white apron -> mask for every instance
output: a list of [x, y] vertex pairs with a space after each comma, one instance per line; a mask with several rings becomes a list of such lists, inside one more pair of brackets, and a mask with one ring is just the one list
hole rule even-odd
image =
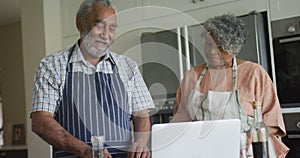
[[204, 94], [197, 90], [199, 86], [207, 69], [208, 68], [203, 69], [194, 87], [189, 96], [188, 105], [188, 110], [190, 117], [194, 120], [209, 120], [232, 119], [241, 119], [241, 129], [244, 131], [249, 131], [250, 127], [248, 123], [248, 117], [243, 111], [241, 106], [239, 102], [239, 98], [238, 91], [236, 87], [237, 75], [237, 66], [235, 56], [233, 59], [233, 69], [232, 67], [233, 75], [233, 91], [226, 92], [210, 91]]
[[204, 94], [197, 90], [199, 86], [208, 67], [204, 67], [194, 87], [189, 96], [188, 105], [187, 109], [191, 119], [200, 121], [209, 120], [234, 119], [241, 119], [241, 126], [240, 143], [241, 153], [243, 152], [244, 155], [246, 155], [246, 145], [247, 141], [246, 132], [250, 130], [250, 126], [247, 120], [253, 120], [244, 113], [240, 104], [239, 99], [238, 91], [236, 87], [237, 75], [237, 66], [236, 59], [234, 56], [233, 61], [233, 66], [232, 70], [233, 80], [233, 91], [226, 92], [210, 91]]

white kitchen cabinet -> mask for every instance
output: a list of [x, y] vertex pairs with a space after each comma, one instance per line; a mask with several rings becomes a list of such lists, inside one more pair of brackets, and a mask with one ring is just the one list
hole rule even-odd
[[300, 16], [300, 1], [298, 0], [269, 0], [270, 7], [271, 19], [273, 21], [281, 19], [289, 18], [293, 17]]
[[118, 12], [121, 12], [125, 10], [137, 7], [140, 7], [142, 4], [141, 0], [111, 0], [111, 2], [115, 5]]
[[60, 6], [61, 12], [61, 26], [62, 34], [61, 32], [62, 38], [62, 47], [65, 48], [71, 47], [76, 41], [79, 37], [79, 33], [76, 27], [76, 14], [78, 9], [80, 5], [83, 0], [61, 0], [60, 2], [61, 8]]
[[238, 1], [236, 0], [142, 0], [144, 6], [157, 6], [171, 8], [180, 11], [184, 12], [196, 9], [205, 8], [203, 7], [208, 7], [216, 5], [221, 5], [221, 4], [233, 1]]
[[80, 5], [83, 0], [62, 0], [60, 1], [61, 9], [61, 16], [62, 32], [62, 36], [64, 37], [68, 37], [77, 34], [79, 34], [77, 29], [76, 26], [76, 14], [78, 9]]
[[142, 4], [142, 1], [140, 0], [111, 0], [112, 3], [116, 6], [117, 12], [118, 25], [124, 25], [132, 23], [135, 23], [143, 20], [143, 9], [141, 8]]
[[181, 25], [173, 26], [173, 28], [178, 26], [189, 25], [192, 23], [185, 22], [188, 18], [192, 19], [188, 21], [198, 21], [195, 23], [201, 23], [207, 19], [212, 17], [226, 13], [232, 13], [236, 15], [243, 15], [247, 14], [252, 11], [255, 10], [259, 12], [266, 11], [268, 8], [268, 0], [220, 0], [221, 1], [210, 0], [198, 1], [197, 3], [193, 3], [193, 0], [142, 0], [144, 6], [156, 6], [156, 9], [150, 8], [148, 12], [146, 7], [145, 9], [144, 16], [144, 20], [149, 20], [150, 18], [153, 22], [155, 19], [161, 23], [165, 20], [170, 21], [175, 20], [182, 23]]
[[158, 17], [160, 16], [164, 16], [176, 13], [185, 12], [214, 6], [219, 5], [225, 4], [226, 3], [236, 1], [240, 1], [238, 0], [142, 0], [143, 4], [143, 6], [156, 6], [162, 9], [169, 10], [169, 11], [152, 12], [152, 14], [147, 12], [147, 9], [145, 15], [145, 19]]
[[[119, 26], [117, 31], [116, 40], [113, 46], [113, 50], [115, 50], [118, 52], [125, 52], [128, 50], [128, 46], [132, 47], [136, 44], [137, 40], [127, 40], [130, 39], [140, 39], [140, 32], [144, 32], [141, 29], [149, 28], [154, 29], [168, 30], [173, 29], [177, 27], [181, 27], [185, 25], [189, 26], [201, 23], [208, 18], [225, 13], [233, 13], [237, 15], [244, 15], [254, 10], [261, 11], [266, 11], [268, 7], [268, 0], [222, 0], [218, 2], [213, 0], [210, 3], [202, 2], [193, 3], [193, 0], [141, 0], [144, 7], [142, 9], [143, 13], [138, 12], [135, 14], [139, 14], [143, 16], [142, 20], [137, 22], [129, 23], [125, 24], [119, 21], [123, 20], [128, 21], [133, 17], [127, 16], [118, 16], [118, 20]], [[130, 38], [127, 37], [127, 34], [130, 34]], [[204, 3], [201, 8], [200, 3]], [[133, 41], [136, 43], [129, 43]], [[126, 40], [120, 40], [122, 39], [128, 39]], [[181, 11], [176, 10], [180, 9]], [[118, 3], [121, 4], [122, 2]]]

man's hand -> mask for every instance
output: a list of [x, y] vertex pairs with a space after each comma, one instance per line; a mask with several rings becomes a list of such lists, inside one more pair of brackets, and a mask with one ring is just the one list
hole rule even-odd
[[150, 158], [151, 154], [149, 148], [148, 149], [147, 144], [136, 142], [134, 142], [131, 147], [128, 155], [128, 158]]
[[104, 157], [107, 158], [112, 158], [111, 154], [110, 154], [106, 148], [104, 150]]
[[[83, 156], [80, 157], [82, 158], [92, 158], [93, 156], [93, 152], [91, 148], [87, 150], [86, 151]], [[106, 148], [104, 150], [104, 157], [107, 158], [112, 158], [112, 157]]]
[[133, 120], [132, 118], [134, 129], [134, 140], [135, 140], [130, 149], [129, 153], [128, 158], [150, 158], [150, 151], [147, 145], [149, 139], [150, 133], [150, 126], [151, 126], [149, 118], [149, 114], [147, 110], [140, 110], [142, 111], [137, 111], [132, 114]]

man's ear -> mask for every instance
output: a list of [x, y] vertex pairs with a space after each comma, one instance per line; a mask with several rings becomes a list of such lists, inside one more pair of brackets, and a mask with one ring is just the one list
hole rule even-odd
[[76, 26], [79, 32], [82, 32], [83, 28], [82, 27], [82, 22], [80, 18], [77, 18], [76, 21]]

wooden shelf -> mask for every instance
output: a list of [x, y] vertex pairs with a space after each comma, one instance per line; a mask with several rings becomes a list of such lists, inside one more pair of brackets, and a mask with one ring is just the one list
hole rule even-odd
[[6, 146], [0, 147], [0, 151], [4, 151], [5, 149], [5, 151], [12, 150], [27, 150], [27, 145], [10, 145]]

